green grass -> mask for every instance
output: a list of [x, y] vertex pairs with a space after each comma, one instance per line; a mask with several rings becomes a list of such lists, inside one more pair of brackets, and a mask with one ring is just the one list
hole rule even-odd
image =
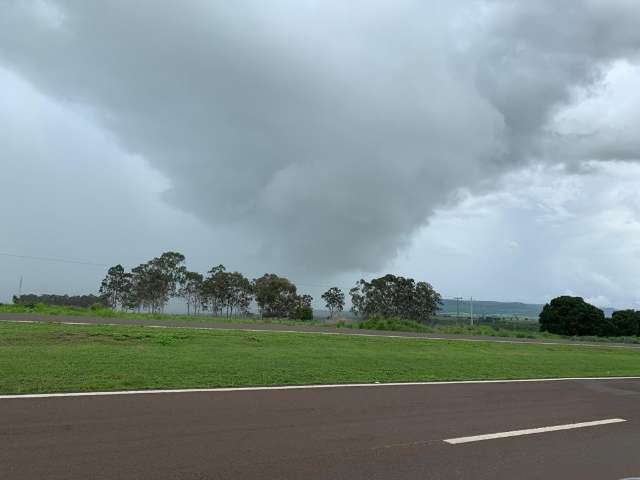
[[0, 313], [33, 314], [67, 316], [85, 316], [107, 318], [115, 318], [145, 320], [176, 321], [230, 323], [236, 323], [301, 325], [316, 325], [322, 323], [317, 321], [306, 321], [276, 318], [242, 317], [233, 317], [202, 315], [171, 314], [161, 313], [144, 313], [117, 311], [109, 308], [87, 308], [68, 306], [61, 306], [38, 304], [32, 306], [8, 304], [0, 304]]
[[[142, 313], [115, 311], [108, 308], [86, 308], [66, 306], [56, 306], [41, 304], [30, 306], [7, 304], [0, 304], [0, 313], [33, 314], [60, 316], [84, 316], [144, 320], [256, 324], [307, 325], [322, 326], [353, 329], [357, 328], [373, 330], [396, 331], [409, 331], [422, 333], [451, 334], [508, 338], [539, 339], [562, 339], [566, 340], [608, 343], [614, 342], [621, 343], [640, 344], [640, 337], [574, 337], [558, 335], [531, 330], [531, 322], [526, 322], [522, 330], [489, 325], [454, 325], [455, 321], [448, 318], [446, 324], [426, 325], [412, 321], [393, 318], [373, 318], [365, 321], [341, 320], [334, 324], [320, 319], [305, 321], [282, 318], [236, 317], [215, 317], [207, 315], [193, 315], [154, 313]], [[444, 317], [435, 317], [435, 322], [442, 321]]]
[[536, 378], [574, 376], [623, 376], [640, 375], [640, 350], [622, 348], [446, 341], [376, 337], [339, 336], [315, 334], [263, 333], [237, 331], [206, 331], [190, 329], [156, 329], [143, 327], [46, 324], [31, 324], [0, 322], [0, 393], [20, 393], [263, 385], [489, 379]]

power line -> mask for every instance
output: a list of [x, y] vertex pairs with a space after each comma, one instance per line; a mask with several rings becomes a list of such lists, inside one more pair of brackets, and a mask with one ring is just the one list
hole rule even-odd
[[[5, 252], [0, 252], [0, 256], [33, 260], [46, 261], [61, 263], [95, 266], [104, 267], [108, 267], [109, 265], [102, 263], [93, 262], [53, 257], [46, 257], [16, 254]], [[294, 282], [297, 285], [306, 287], [321, 288], [330, 288], [337, 285], [310, 284]]]
[[93, 266], [108, 267], [108, 265], [100, 263], [84, 261], [68, 259], [57, 258], [49, 257], [44, 257], [25, 255], [21, 255], [3, 252], [0, 252], [0, 255], [3, 256], [16, 258], [36, 260], [64, 263], [87, 265]]

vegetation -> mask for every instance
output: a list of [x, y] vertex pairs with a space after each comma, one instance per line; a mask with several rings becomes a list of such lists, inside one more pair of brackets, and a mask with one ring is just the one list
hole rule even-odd
[[640, 313], [633, 310], [614, 311], [610, 319], [606, 319], [603, 311], [594, 306], [587, 303], [580, 297], [562, 296], [553, 299], [550, 303], [545, 305], [540, 315], [540, 330], [561, 335], [609, 337], [636, 336], [640, 335]]
[[623, 310], [619, 311], [613, 312], [611, 319], [611, 326], [616, 335], [629, 336], [636, 336], [640, 335], [640, 312], [632, 310]]
[[635, 350], [606, 347], [590, 348], [563, 345], [507, 344], [484, 342], [433, 341], [418, 339], [229, 331], [208, 331], [185, 329], [152, 329], [143, 327], [45, 324], [0, 323], [0, 393], [22, 393], [117, 390], [128, 389], [338, 383], [565, 377], [570, 376], [595, 376], [636, 375], [640, 368], [640, 357]]
[[100, 294], [107, 305], [115, 309], [120, 308], [124, 310], [145, 310], [153, 313], [162, 312], [170, 298], [178, 296], [178, 286], [184, 283], [186, 277], [185, 256], [177, 252], [165, 252], [159, 257], [153, 259], [132, 269], [131, 272], [126, 272], [120, 264], [109, 269], [100, 286]]
[[369, 282], [362, 279], [358, 281], [355, 287], [350, 290], [352, 305], [352, 312], [358, 316], [366, 319], [375, 316], [388, 318], [393, 317], [419, 322], [427, 323], [438, 310], [442, 300], [440, 294], [436, 292], [428, 282], [417, 282], [413, 279], [388, 274], [382, 277], [373, 279]]
[[310, 295], [298, 295], [296, 286], [286, 278], [273, 274], [266, 274], [253, 281], [253, 288], [255, 295], [255, 299], [260, 311], [262, 317], [285, 317], [303, 319], [313, 319], [313, 312], [311, 304], [313, 299]]
[[208, 311], [213, 316], [225, 315], [227, 317], [237, 316], [244, 317], [249, 316], [251, 304], [255, 300], [262, 316], [268, 318], [284, 318], [306, 320], [313, 320], [312, 297], [306, 294], [298, 295], [296, 286], [288, 279], [272, 274], [266, 274], [252, 282], [239, 272], [228, 272], [222, 264], [210, 269], [206, 277], [197, 272], [188, 271], [184, 264], [185, 256], [177, 252], [167, 252], [126, 272], [122, 265], [117, 265], [110, 268], [100, 286], [100, 297], [104, 304], [115, 310], [157, 313], [162, 313], [170, 298], [177, 297], [183, 298], [187, 306], [187, 314]]
[[329, 312], [329, 318], [333, 318], [334, 314], [337, 312], [342, 312], [344, 308], [345, 300], [345, 294], [337, 287], [332, 287], [322, 294], [321, 298], [325, 301], [325, 305]]
[[[228, 317], [237, 314], [241, 316], [246, 316], [249, 312], [249, 307], [252, 301], [253, 289], [251, 282], [239, 272], [227, 272], [223, 265], [219, 265], [210, 270], [207, 277], [200, 285], [200, 291], [195, 295], [194, 299], [200, 302], [200, 309], [209, 309], [214, 316], [224, 314]], [[194, 288], [199, 287], [195, 283]], [[190, 274], [195, 277], [195, 273]]]
[[225, 316], [172, 314], [160, 312], [154, 313], [116, 310], [96, 304], [89, 308], [56, 306], [38, 304], [26, 306], [18, 305], [0, 304], [0, 313], [49, 315], [54, 316], [80, 316], [104, 318], [114, 318], [138, 320], [155, 320], [161, 322], [167, 321], [202, 322], [222, 323], [231, 321], [235, 324], [275, 324], [298, 325], [322, 325], [320, 321], [283, 318], [262, 318], [252, 315], [230, 318]]
[[38, 304], [42, 304], [64, 306], [71, 306], [87, 308], [100, 303], [102, 299], [100, 297], [93, 295], [84, 295], [76, 296], [62, 295], [44, 294], [42, 295], [30, 294], [18, 296], [13, 296], [13, 304], [17, 305], [30, 306]]
[[[374, 317], [363, 321], [340, 320], [334, 324], [328, 324], [318, 320], [302, 320], [286, 318], [260, 317], [250, 316], [232, 319], [233, 323], [299, 325], [308, 325], [355, 329], [383, 330], [388, 331], [411, 331], [421, 333], [445, 334], [509, 338], [538, 339], [560, 339], [576, 341], [629, 343], [640, 344], [640, 336], [565, 336], [538, 331], [537, 322], [535, 324], [535, 330], [531, 329], [533, 322], [514, 321], [505, 323], [505, 321], [496, 322], [481, 317], [475, 325], [461, 325], [449, 317], [434, 317], [432, 325], [394, 318]], [[91, 308], [52, 306], [42, 304], [28, 305], [0, 305], [0, 313], [33, 314], [60, 316], [84, 316], [144, 320], [198, 322], [230, 322], [229, 318], [224, 316], [196, 315], [118, 311], [95, 304]]]

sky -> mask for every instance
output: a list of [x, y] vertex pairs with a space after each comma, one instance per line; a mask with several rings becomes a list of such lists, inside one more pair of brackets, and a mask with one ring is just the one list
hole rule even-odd
[[[185, 253], [189, 269], [205, 272], [219, 262], [252, 278], [269, 271], [286, 275], [317, 299], [327, 286], [351, 287], [357, 279], [392, 272], [431, 282], [444, 296], [543, 303], [560, 294], [579, 295], [600, 306], [634, 307], [640, 304], [640, 151], [640, 8], [634, 0], [519, 1], [385, 1], [291, 0], [219, 2], [0, 0], [0, 301], [8, 301], [23, 281], [22, 292], [75, 294], [95, 292], [108, 265], [120, 263], [129, 268], [171, 249]], [[73, 260], [79, 263], [21, 258], [3, 254]]]

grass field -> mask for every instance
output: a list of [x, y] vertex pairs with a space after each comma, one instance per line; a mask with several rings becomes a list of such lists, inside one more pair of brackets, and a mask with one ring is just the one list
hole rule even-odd
[[[88, 316], [93, 317], [164, 321], [202, 322], [245, 324], [312, 325], [352, 329], [357, 328], [373, 330], [396, 331], [408, 331], [425, 333], [470, 335], [509, 338], [546, 339], [559, 339], [579, 341], [640, 344], [640, 337], [572, 337], [558, 335], [532, 330], [530, 321], [524, 322], [522, 330], [517, 329], [517, 321], [513, 327], [505, 328], [488, 324], [464, 325], [455, 325], [456, 322], [449, 317], [444, 318], [444, 324], [427, 325], [405, 320], [391, 319], [372, 319], [364, 321], [355, 321], [351, 319], [334, 322], [329, 322], [325, 319], [317, 319], [309, 321], [305, 321], [282, 318], [270, 318], [262, 319], [258, 316], [244, 317], [216, 317], [208, 315], [193, 315], [154, 313], [141, 313], [116, 311], [106, 308], [91, 309], [78, 307], [56, 306], [38, 304], [30, 307], [21, 305], [5, 304], [0, 304], [0, 313], [31, 314], [58, 316]], [[436, 316], [434, 322], [442, 322], [443, 318]]]
[[307, 334], [245, 332], [241, 331], [207, 331], [187, 329], [156, 329], [143, 327], [13, 323], [0, 321], [0, 393], [63, 392], [132, 389], [332, 383], [486, 379], [540, 378], [573, 376], [623, 376], [640, 375], [640, 352], [634, 349], [556, 345], [510, 344]]
[[210, 322], [225, 323], [223, 322], [242, 323], [272, 323], [294, 325], [302, 324], [311, 325], [315, 325], [323, 323], [319, 321], [301, 321], [288, 319], [272, 318], [262, 319], [258, 316], [244, 317], [232, 317], [205, 315], [170, 314], [166, 313], [141, 313], [125, 311], [118, 311], [107, 308], [87, 308], [68, 306], [61, 306], [38, 304], [31, 306], [8, 304], [0, 304], [0, 313], [34, 314], [60, 316], [89, 316], [93, 317], [150, 320], [173, 321]]

